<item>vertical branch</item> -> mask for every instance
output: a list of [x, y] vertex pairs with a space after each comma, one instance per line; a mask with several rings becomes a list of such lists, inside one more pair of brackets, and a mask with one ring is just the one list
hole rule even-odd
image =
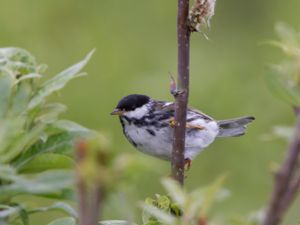
[[90, 198], [89, 207], [89, 211], [87, 215], [87, 218], [84, 218], [87, 220], [86, 224], [81, 224], [84, 225], [97, 225], [99, 220], [101, 208], [102, 204], [101, 206], [103, 195], [103, 188], [100, 186], [96, 184], [94, 186], [90, 187], [90, 191], [89, 200]]
[[188, 25], [189, 0], [178, 0], [177, 30], [178, 46], [178, 76], [177, 81], [178, 85], [176, 94], [174, 94], [175, 100], [175, 122], [174, 135], [172, 156], [172, 160], [171, 164], [172, 168], [172, 174], [173, 178], [183, 185], [184, 181], [184, 161], [185, 139], [186, 120], [187, 108], [189, 92], [189, 62], [190, 40], [190, 31]]
[[282, 219], [284, 214], [287, 210], [290, 204], [297, 194], [297, 190], [299, 190], [300, 182], [299, 174], [294, 174], [297, 169], [298, 158], [300, 154], [300, 108], [296, 107], [295, 111], [297, 119], [294, 137], [291, 143], [285, 159], [280, 169], [276, 174], [275, 179], [274, 190], [272, 194], [270, 202], [266, 213], [265, 218], [262, 224], [265, 225], [276, 225], [280, 223]]
[[83, 161], [86, 160], [87, 150], [86, 142], [82, 141], [81, 141], [77, 144], [76, 149], [75, 156], [76, 162], [78, 166], [76, 168], [77, 188], [78, 201], [79, 213], [79, 221], [81, 225], [87, 224], [87, 220], [88, 216], [87, 217], [88, 211], [88, 207], [87, 209], [88, 201], [88, 193], [86, 185], [82, 177], [81, 170], [80, 166], [81, 166]]
[[[96, 141], [92, 139], [90, 140], [80, 140], [76, 146], [76, 164], [77, 186], [79, 209], [79, 225], [94, 225], [98, 224], [99, 217], [104, 196], [104, 192], [105, 178], [101, 177], [107, 172], [103, 166], [105, 166], [105, 161], [106, 156], [101, 147]], [[103, 173], [99, 173], [100, 170]]]
[[279, 210], [279, 214], [284, 214], [286, 210], [289, 206], [295, 199], [300, 189], [300, 170], [296, 171], [299, 173], [295, 174], [295, 177], [291, 183], [288, 190], [286, 192], [284, 199], [282, 201], [281, 206]]

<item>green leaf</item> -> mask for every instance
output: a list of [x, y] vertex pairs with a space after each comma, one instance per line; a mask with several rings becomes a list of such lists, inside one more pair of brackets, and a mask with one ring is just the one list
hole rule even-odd
[[8, 47], [4, 48], [0, 48], [0, 58], [2, 57], [9, 61], [14, 62], [19, 62], [33, 66], [37, 65], [36, 64], [35, 58], [27, 51], [24, 49], [13, 47]]
[[75, 164], [73, 159], [70, 157], [64, 155], [51, 153], [44, 153], [46, 154], [41, 154], [34, 157], [21, 167], [17, 170], [21, 173], [33, 173], [42, 172], [46, 170], [55, 169], [68, 169], [73, 168]]
[[39, 194], [37, 195], [46, 198], [53, 199], [66, 200], [75, 201], [76, 199], [76, 194], [74, 190], [69, 188], [64, 188], [57, 192], [53, 193], [47, 193]]
[[169, 211], [170, 209], [171, 201], [167, 196], [163, 195], [157, 195], [156, 205], [157, 207], [166, 211]]
[[31, 160], [38, 155], [44, 153], [53, 153], [64, 154], [71, 153], [74, 145], [74, 141], [77, 136], [68, 132], [62, 132], [51, 136], [47, 138], [46, 142], [45, 142], [41, 140], [33, 145], [33, 146], [18, 158], [17, 158], [13, 164], [16, 168], [21, 168]]
[[6, 113], [7, 112], [10, 100], [10, 96], [12, 91], [13, 77], [12, 79], [11, 75], [4, 71], [0, 68], [0, 118], [3, 118]]
[[9, 165], [3, 164], [5, 165], [1, 164], [0, 165], [0, 179], [7, 181], [13, 181], [19, 178], [17, 177], [19, 176], [17, 176], [15, 168]]
[[137, 224], [130, 222], [122, 220], [106, 220], [98, 222], [102, 225], [137, 225]]
[[29, 73], [31, 74], [27, 74], [22, 76], [18, 79], [17, 78], [16, 82], [13, 84], [16, 85], [22, 81], [29, 79], [39, 78], [43, 77], [39, 74], [35, 73]]
[[72, 121], [64, 120], [57, 120], [59, 121], [55, 121], [52, 125], [53, 126], [56, 128], [67, 131], [71, 133], [85, 134], [91, 134], [93, 131], [82, 126]]
[[9, 217], [9, 224], [14, 225], [21, 225], [19, 224], [25, 225], [29, 225], [29, 218], [28, 214], [26, 210], [23, 206], [18, 204], [19, 203], [12, 203], [16, 205], [13, 207], [18, 207], [19, 209], [16, 213]]
[[38, 124], [31, 130], [27, 133], [25, 133], [18, 139], [20, 140], [16, 140], [12, 147], [3, 154], [0, 159], [0, 162], [4, 163], [8, 163], [9, 162], [20, 154], [25, 148], [30, 146], [35, 143], [39, 139], [40, 135], [45, 128], [46, 128], [46, 124]]
[[73, 207], [72, 208], [69, 204], [62, 202], [57, 202], [52, 205], [48, 207], [42, 207], [29, 210], [28, 211], [29, 214], [45, 212], [49, 211], [58, 210], [66, 214], [75, 218], [78, 218], [78, 214]]
[[200, 212], [200, 217], [205, 218], [207, 218], [208, 213], [211, 209], [213, 205], [214, 201], [216, 201], [218, 198], [223, 184], [227, 176], [228, 175], [223, 175], [218, 178], [210, 185], [206, 189], [203, 201]]
[[0, 123], [0, 134], [1, 132], [0, 139], [0, 153], [1, 157], [0, 158], [0, 163], [2, 158], [2, 157], [9, 152], [9, 151], [13, 146], [15, 144], [24, 136], [24, 128], [25, 120], [22, 116], [17, 118], [6, 118], [5, 120], [1, 120]]
[[267, 74], [265, 77], [267, 84], [274, 95], [280, 99], [290, 104], [295, 106], [299, 106], [300, 104], [300, 92], [292, 87], [289, 87], [287, 83], [287, 78], [285, 78], [277, 71], [273, 68], [273, 74]]
[[28, 110], [30, 110], [34, 108], [38, 105], [42, 103], [45, 99], [47, 97], [53, 93], [61, 89], [73, 78], [85, 75], [86, 74], [80, 73], [79, 73], [82, 69], [87, 63], [91, 57], [94, 51], [93, 49], [82, 61], [81, 61], [65, 70], [60, 73], [53, 78], [45, 82], [39, 89], [30, 102], [28, 106]]
[[74, 218], [70, 217], [65, 217], [67, 218], [60, 218], [53, 221], [47, 224], [50, 225], [76, 225], [76, 220]]
[[55, 170], [53, 171], [43, 172], [33, 177], [29, 178], [25, 176], [19, 176], [15, 178], [13, 183], [5, 185], [0, 186], [0, 199], [5, 198], [12, 197], [19, 194], [33, 194], [40, 195], [45, 194], [56, 193], [63, 189], [71, 186], [74, 182], [74, 176], [73, 172], [69, 171], [61, 170]]
[[6, 218], [10, 216], [19, 212], [20, 208], [18, 207], [13, 207], [9, 206], [3, 207], [3, 204], [0, 211], [0, 219]]
[[190, 218], [198, 218], [198, 215], [201, 208], [203, 204], [203, 200], [205, 196], [205, 192], [204, 192], [203, 188], [199, 188], [189, 194], [186, 201], [185, 207], [183, 208], [184, 212], [184, 214], [189, 215]]
[[23, 225], [29, 225], [29, 217], [27, 211], [23, 208], [22, 207], [19, 213], [19, 216], [21, 220]]
[[28, 182], [24, 182], [26, 185], [25, 189], [26, 188], [29, 193], [49, 193], [54, 192], [57, 190], [64, 189], [62, 188], [69, 187], [74, 183], [74, 175], [72, 171], [62, 170], [57, 170], [53, 171], [48, 171], [38, 174], [33, 180]]
[[16, 92], [13, 99], [12, 100], [12, 105], [10, 111], [10, 116], [12, 117], [17, 116], [26, 110], [28, 104], [31, 96], [32, 94], [32, 86], [30, 82], [26, 81], [17, 85], [16, 90]]
[[295, 46], [292, 46], [286, 43], [278, 41], [268, 41], [267, 44], [269, 44], [280, 49], [281, 50], [286, 54], [290, 56], [293, 56], [297, 54], [297, 49], [295, 49]]
[[51, 103], [53, 104], [48, 104], [44, 106], [41, 110], [39, 114], [35, 120], [37, 122], [39, 121], [45, 123], [52, 123], [56, 121], [59, 114], [60, 114], [66, 111], [67, 107], [65, 105], [58, 103]]
[[147, 218], [145, 218], [146, 213], [153, 216], [158, 219], [158, 220], [164, 224], [168, 225], [172, 225], [176, 224], [176, 218], [170, 214], [161, 209], [158, 208], [148, 204], [142, 203], [141, 205], [143, 209], [144, 213], [143, 217], [143, 221], [146, 222], [147, 220]]
[[178, 182], [174, 181], [175, 180], [170, 178], [166, 178], [162, 180], [162, 183], [164, 187], [167, 191], [168, 193], [171, 197], [180, 207], [184, 207], [186, 200], [186, 195], [184, 191], [182, 189]]

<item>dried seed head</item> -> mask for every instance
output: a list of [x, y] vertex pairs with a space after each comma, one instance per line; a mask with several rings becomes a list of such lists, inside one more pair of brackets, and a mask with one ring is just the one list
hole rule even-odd
[[195, 2], [191, 9], [189, 13], [189, 23], [190, 31], [193, 32], [200, 32], [200, 28], [202, 24], [203, 25], [209, 28], [210, 26], [210, 20], [214, 14], [214, 12], [216, 0], [195, 0]]

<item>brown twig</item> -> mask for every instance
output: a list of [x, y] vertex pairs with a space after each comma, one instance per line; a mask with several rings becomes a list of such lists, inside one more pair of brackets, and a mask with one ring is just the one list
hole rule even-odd
[[177, 30], [178, 46], [178, 65], [177, 92], [173, 94], [175, 98], [175, 117], [176, 125], [174, 128], [174, 135], [172, 157], [172, 174], [173, 178], [183, 185], [184, 181], [184, 158], [185, 138], [186, 120], [187, 108], [189, 92], [189, 62], [190, 40], [190, 31], [188, 25], [189, 0], [178, 0]]
[[103, 189], [98, 185], [96, 184], [91, 187], [90, 186], [89, 203], [89, 211], [86, 218], [87, 222], [86, 224], [80, 224], [83, 225], [97, 225], [100, 215], [100, 211], [103, 194]]
[[286, 211], [286, 210], [291, 204], [295, 199], [298, 192], [300, 188], [300, 171], [298, 171], [298, 173], [294, 180], [291, 182], [290, 186], [285, 195], [280, 205], [280, 207], [278, 211], [279, 216], [282, 217]]
[[[89, 160], [92, 148], [88, 146], [88, 142], [86, 140], [82, 140], [77, 143], [76, 148], [76, 162], [77, 166], [76, 168], [77, 182], [77, 186], [79, 209], [79, 225], [94, 225], [98, 224], [99, 217], [101, 205], [103, 199], [104, 191], [103, 185], [95, 177], [91, 178], [86, 170], [85, 166], [87, 163], [91, 163]], [[93, 169], [97, 170], [96, 165]]]
[[300, 154], [300, 108], [296, 106], [295, 111], [297, 119], [294, 137], [291, 143], [285, 159], [281, 167], [276, 174], [275, 179], [274, 190], [266, 213], [265, 218], [262, 224], [265, 225], [275, 225], [279, 224], [282, 220], [283, 216], [287, 210], [295, 196], [299, 188], [300, 178], [300, 174], [295, 174], [295, 170], [297, 169], [298, 158]]
[[80, 224], [87, 224], [86, 220], [88, 211], [87, 213], [88, 208], [86, 207], [88, 204], [87, 192], [87, 188], [84, 181], [81, 176], [80, 167], [79, 167], [86, 158], [87, 152], [86, 154], [87, 148], [86, 144], [87, 143], [82, 140], [77, 143], [76, 150], [75, 158], [78, 166], [76, 168], [77, 188], [78, 201], [79, 213], [79, 218]]

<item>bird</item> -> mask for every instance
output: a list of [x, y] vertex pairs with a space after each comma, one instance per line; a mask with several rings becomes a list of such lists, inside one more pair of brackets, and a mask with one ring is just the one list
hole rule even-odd
[[[175, 102], [162, 101], [153, 99], [146, 95], [140, 94], [130, 94], [121, 99], [111, 114], [119, 116], [124, 135], [133, 146], [138, 150], [146, 154], [165, 160], [170, 161], [172, 154], [172, 148], [174, 129], [176, 125], [175, 118]], [[207, 147], [218, 137], [236, 137], [244, 135], [246, 130], [246, 125], [252, 122], [255, 118], [252, 116], [245, 116], [238, 118], [223, 120], [216, 120], [200, 111], [192, 108], [187, 108], [185, 144], [184, 158], [186, 166], [189, 168], [193, 159], [202, 151]]]

